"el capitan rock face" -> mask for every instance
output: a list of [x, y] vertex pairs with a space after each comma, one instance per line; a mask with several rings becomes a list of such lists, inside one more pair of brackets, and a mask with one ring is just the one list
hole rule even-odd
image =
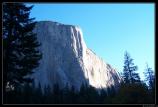
[[33, 77], [35, 81], [35, 85], [37, 85], [40, 83], [43, 88], [47, 85], [51, 86], [52, 88], [54, 83], [58, 83], [61, 88], [65, 86], [67, 84], [70, 86], [74, 85], [73, 86], [77, 89], [79, 89], [82, 83], [86, 83], [96, 88], [105, 88], [109, 86], [114, 85], [117, 87], [118, 84], [119, 86], [120, 78], [117, 73], [110, 65], [106, 63], [89, 49], [87, 47], [84, 41], [82, 32], [80, 28], [76, 26], [60, 24], [60, 23], [48, 21], [41, 21], [36, 24], [36, 26], [34, 30], [37, 34], [37, 37], [39, 41], [42, 45], [40, 47], [41, 52], [42, 50], [43, 56], [41, 60], [40, 59], [40, 64], [36, 71], [33, 75]]

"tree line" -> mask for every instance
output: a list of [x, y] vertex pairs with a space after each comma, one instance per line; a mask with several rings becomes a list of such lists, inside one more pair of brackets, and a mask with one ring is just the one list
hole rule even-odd
[[[87, 84], [82, 84], [79, 91], [75, 90], [75, 87], [72, 86], [70, 89], [67, 84], [64, 89], [60, 89], [59, 84], [54, 84], [53, 89], [52, 89], [48, 86], [43, 89], [45, 90], [42, 90], [42, 88], [39, 83], [38, 88], [33, 85], [35, 84], [30, 84], [32, 85], [26, 84], [23, 88], [23, 90], [18, 91], [20, 90], [10, 91], [8, 92], [5, 100], [6, 102], [4, 103], [32, 104], [154, 104], [155, 102], [155, 83], [154, 74], [152, 70], [152, 69], [147, 66], [145, 74], [146, 74], [146, 78], [147, 82], [143, 81], [140, 80], [139, 75], [133, 72], [137, 69], [128, 70], [131, 68], [135, 68], [137, 67], [132, 64], [132, 60], [131, 63], [127, 62], [130, 58], [128, 57], [129, 59], [125, 59], [125, 62], [124, 71], [121, 77], [123, 78], [120, 85], [118, 89], [115, 88], [115, 86], [108, 87], [105, 89], [101, 89], [99, 90], [91, 86], [85, 85]], [[127, 54], [126, 52], [125, 56], [125, 58]], [[131, 76], [130, 74], [131, 71]]]
[[36, 34], [32, 32], [36, 23], [35, 18], [31, 18], [29, 17], [31, 9], [34, 7], [32, 6], [27, 6], [22, 3], [3, 3], [3, 37], [2, 35], [3, 43], [3, 103], [8, 104], [67, 104], [121, 104], [125, 103], [126, 104], [151, 104], [155, 103], [155, 75], [153, 70], [147, 65], [145, 73], [146, 80], [142, 81], [140, 80], [139, 73], [135, 72], [138, 70], [138, 66], [134, 65], [133, 60], [130, 56], [128, 52], [125, 52], [124, 57], [124, 62], [123, 71], [121, 75], [122, 79], [119, 88], [116, 90], [115, 86], [107, 87], [106, 89], [102, 89], [98, 90], [91, 86], [85, 85], [84, 84], [81, 86], [79, 91], [76, 91], [74, 87], [69, 88], [67, 84], [64, 89], [60, 89], [59, 84], [54, 84], [53, 90], [49, 87], [44, 87], [44, 93], [40, 85], [40, 83], [38, 88], [34, 86], [33, 81], [34, 80], [28, 77], [33, 73], [33, 69], [39, 66], [39, 61], [42, 57], [42, 53], [39, 50], [39, 46], [41, 45], [37, 40]]

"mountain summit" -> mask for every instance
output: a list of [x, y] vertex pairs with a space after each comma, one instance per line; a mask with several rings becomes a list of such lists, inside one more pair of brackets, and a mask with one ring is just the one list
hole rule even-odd
[[35, 27], [34, 32], [37, 33], [37, 37], [40, 43], [41, 43], [40, 50], [43, 54], [39, 67], [35, 69], [37, 71], [31, 76], [33, 76], [36, 87], [39, 83], [43, 88], [48, 85], [52, 88], [55, 83], [58, 83], [61, 88], [65, 87], [67, 84], [69, 87], [73, 86], [77, 89], [79, 89], [82, 84], [84, 83], [92, 86], [96, 88], [105, 88], [109, 86], [113, 85], [117, 87], [118, 86], [120, 82], [120, 78], [117, 73], [115, 69], [113, 69], [110, 65], [106, 63], [86, 46], [85, 42], [83, 38], [82, 30], [78, 26], [68, 25], [50, 21], [41, 21], [37, 23]]

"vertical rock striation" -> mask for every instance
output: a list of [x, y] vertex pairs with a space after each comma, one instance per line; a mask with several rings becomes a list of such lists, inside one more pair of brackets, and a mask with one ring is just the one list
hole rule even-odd
[[106, 63], [89, 49], [87, 47], [84, 41], [82, 32], [80, 28], [76, 26], [60, 24], [60, 23], [48, 21], [41, 21], [36, 24], [35, 30], [33, 31], [37, 33], [37, 37], [39, 41], [42, 45], [41, 44], [40, 50], [42, 51], [43, 55], [42, 59], [40, 60], [40, 64], [35, 73], [32, 75], [35, 81], [36, 86], [40, 83], [42, 87], [44, 87], [48, 85], [53, 88], [53, 83], [58, 83], [61, 88], [62, 88], [67, 84], [70, 86], [74, 85], [73, 86], [77, 89], [79, 89], [82, 83], [85, 83], [90, 85], [96, 88], [105, 88], [109, 86], [113, 85], [117, 87], [120, 81], [120, 78], [117, 73], [110, 65]]

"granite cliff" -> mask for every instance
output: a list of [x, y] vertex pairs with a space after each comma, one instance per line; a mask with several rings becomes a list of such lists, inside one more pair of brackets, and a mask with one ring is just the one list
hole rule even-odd
[[116, 87], [118, 86], [120, 82], [120, 78], [118, 75], [116, 70], [112, 68], [109, 64], [105, 62], [99, 57], [91, 50], [87, 47], [83, 37], [82, 31], [80, 27], [71, 25], [67, 25], [56, 22], [48, 21], [41, 21], [36, 24], [35, 30], [33, 31], [37, 33], [37, 37], [39, 41], [42, 45], [40, 46], [40, 50], [43, 54], [43, 56], [41, 60], [40, 59], [40, 64], [35, 73], [32, 75], [35, 81], [36, 86], [40, 83], [42, 87], [44, 87], [48, 85], [53, 88], [53, 83], [58, 83], [61, 88], [65, 86], [67, 84], [70, 86], [74, 85], [73, 86], [77, 89], [79, 89], [82, 83], [85, 83], [92, 86], [96, 88], [105, 88], [109, 86], [113, 85]]

